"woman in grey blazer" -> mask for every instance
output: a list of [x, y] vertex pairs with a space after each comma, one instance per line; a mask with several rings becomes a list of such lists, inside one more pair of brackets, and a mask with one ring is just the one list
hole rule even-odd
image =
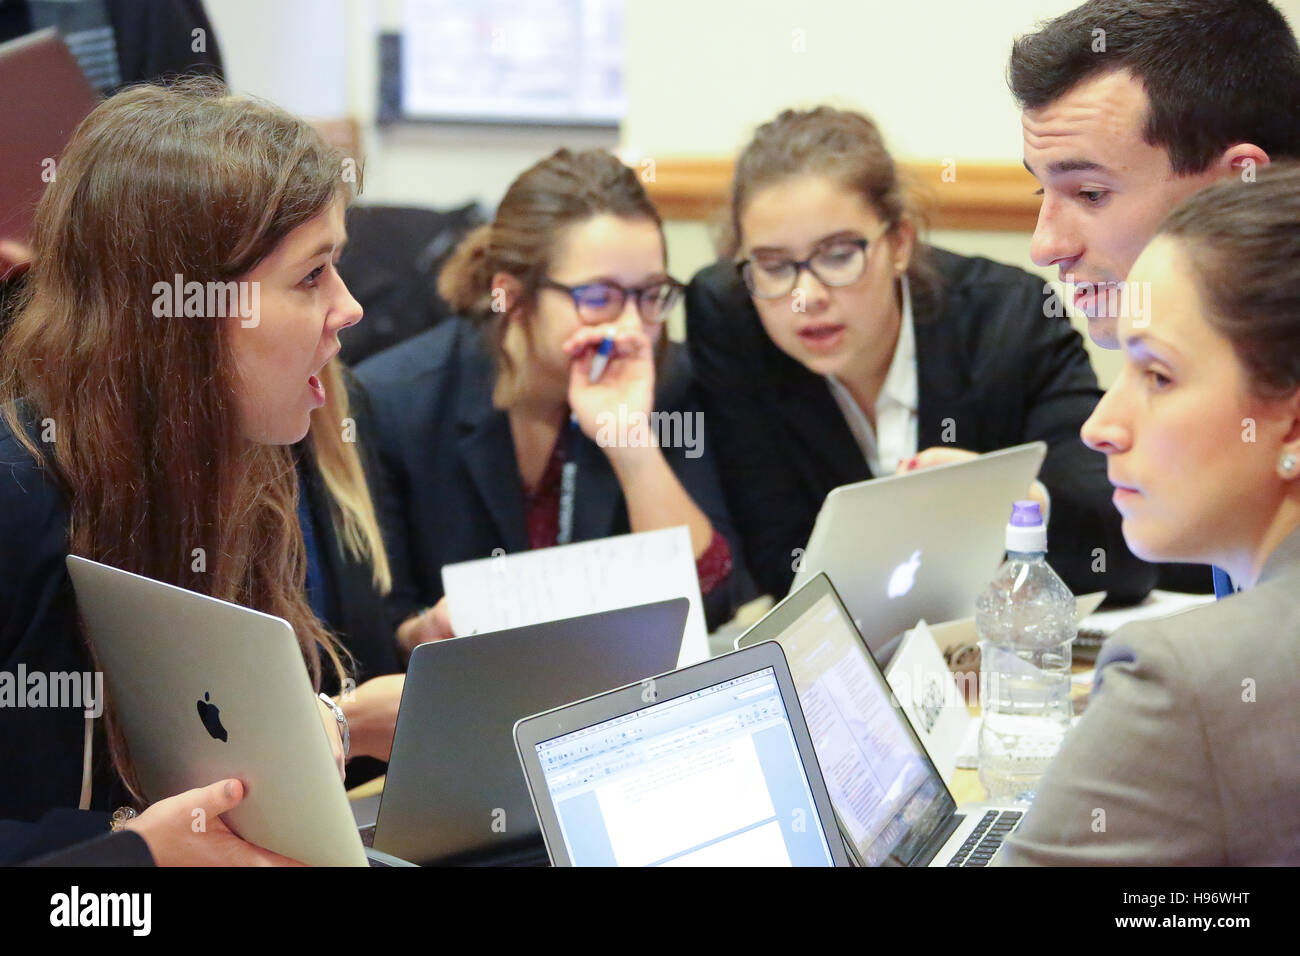
[[1015, 864], [1224, 865], [1300, 864], [1300, 514], [1300, 167], [1268, 168], [1252, 182], [1228, 181], [1195, 196], [1171, 213], [1135, 265], [1127, 283], [1139, 285], [1150, 309], [1119, 321], [1126, 365], [1083, 429], [1084, 441], [1105, 453], [1126, 540], [1134, 553], [1148, 560], [1212, 562], [1228, 571], [1240, 590], [1216, 603], [1161, 620], [1122, 628], [1105, 644], [1097, 663], [1092, 703], [1043, 779], [1036, 802], [1007, 846], [1004, 862]]

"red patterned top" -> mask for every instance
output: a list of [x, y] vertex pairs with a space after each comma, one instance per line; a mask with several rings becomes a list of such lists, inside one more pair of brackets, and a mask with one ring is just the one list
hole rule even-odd
[[[525, 492], [525, 508], [530, 549], [535, 549], [553, 546], [558, 542], [562, 471], [565, 458], [565, 428], [561, 432], [554, 446], [549, 461], [537, 486], [531, 493]], [[696, 559], [696, 569], [702, 594], [709, 594], [731, 575], [732, 559], [728, 543], [724, 537], [714, 532], [706, 551]]]

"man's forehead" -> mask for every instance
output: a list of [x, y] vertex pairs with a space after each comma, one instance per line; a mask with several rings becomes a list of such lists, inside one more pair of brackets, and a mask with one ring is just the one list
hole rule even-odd
[[1106, 156], [1114, 151], [1143, 145], [1142, 130], [1147, 112], [1148, 102], [1143, 85], [1126, 70], [1116, 70], [1087, 79], [1044, 106], [1022, 112], [1022, 127], [1027, 151], [1069, 151], [1078, 158], [1106, 165]]

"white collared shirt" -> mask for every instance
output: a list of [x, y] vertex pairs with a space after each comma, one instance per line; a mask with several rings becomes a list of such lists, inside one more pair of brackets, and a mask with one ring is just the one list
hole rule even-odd
[[902, 301], [900, 329], [890, 366], [874, 407], [876, 429], [846, 387], [833, 376], [826, 376], [830, 390], [845, 417], [850, 430], [861, 450], [874, 477], [893, 475], [900, 461], [909, 459], [918, 453], [918, 382], [912, 309], [909, 285], [905, 275], [901, 283]]

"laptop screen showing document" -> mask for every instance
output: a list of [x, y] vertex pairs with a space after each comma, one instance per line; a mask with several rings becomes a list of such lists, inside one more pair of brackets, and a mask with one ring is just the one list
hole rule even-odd
[[532, 745], [570, 863], [580, 866], [782, 865], [831, 866], [835, 864], [774, 667], [768, 666], [706, 686], [617, 716]]
[[737, 642], [744, 647], [756, 641], [777, 640], [784, 649], [823, 774], [844, 836], [862, 866], [908, 865], [950, 819], [956, 803], [891, 694], [890, 689], [825, 575], [819, 575], [790, 597]]

